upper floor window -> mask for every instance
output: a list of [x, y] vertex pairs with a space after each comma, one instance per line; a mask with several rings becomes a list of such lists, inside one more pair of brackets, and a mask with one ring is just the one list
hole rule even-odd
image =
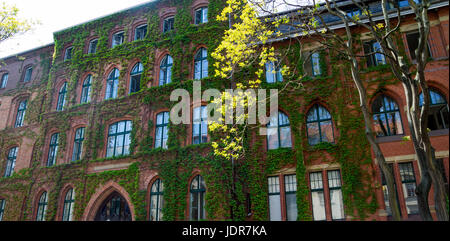
[[321, 75], [320, 60], [320, 54], [318, 52], [314, 52], [311, 56], [311, 57], [312, 75], [315, 76]]
[[58, 94], [58, 99], [57, 106], [56, 110], [59, 111], [65, 110], [64, 109], [66, 102], [67, 83], [68, 82], [63, 82], [65, 83], [62, 85]]
[[[280, 181], [279, 176], [268, 177], [268, 181], [269, 209], [269, 215], [270, 221], [282, 221], [282, 205], [285, 205], [286, 217], [287, 221], [297, 221], [297, 210], [296, 195], [297, 185], [296, 174], [293, 175], [284, 175], [284, 186], [280, 186]], [[281, 197], [284, 193], [284, 197], [285, 203], [281, 202]]]
[[83, 82], [82, 87], [81, 97], [80, 102], [81, 104], [90, 102], [91, 89], [92, 75], [88, 75]]
[[75, 133], [73, 149], [72, 161], [74, 161], [81, 160], [82, 154], [83, 145], [85, 128], [83, 127], [79, 128], [78, 128]]
[[161, 147], [165, 149], [167, 149], [168, 130], [169, 116], [169, 112], [162, 112], [157, 115], [156, 127], [155, 136], [155, 148], [157, 148]]
[[141, 76], [143, 71], [143, 67], [142, 63], [138, 62], [133, 68], [130, 75], [130, 93], [138, 92], [140, 89], [140, 84]]
[[397, 104], [394, 100], [389, 97], [385, 95], [381, 95], [377, 97], [372, 105], [373, 118], [374, 122], [374, 130], [377, 136], [387, 136], [403, 134], [403, 130], [401, 118], [399, 109]]
[[161, 221], [163, 216], [162, 210], [163, 206], [164, 199], [163, 198], [163, 194], [164, 188], [162, 180], [158, 178], [153, 184], [151, 187], [150, 194], [150, 221]]
[[208, 77], [208, 69], [207, 50], [204, 48], [200, 48], [197, 52], [194, 59], [194, 79], [197, 80], [207, 77]]
[[307, 115], [307, 132], [308, 142], [310, 145], [314, 145], [318, 144], [322, 142], [333, 142], [334, 140], [333, 127], [332, 122], [332, 118], [329, 112], [321, 105], [315, 104], [309, 111]]
[[64, 61], [72, 59], [72, 53], [73, 47], [69, 47], [67, 48], [66, 48], [64, 57]]
[[1, 83], [0, 84], [0, 88], [6, 88], [6, 87], [8, 80], [9, 75], [10, 74], [6, 73], [2, 75]]
[[135, 31], [135, 35], [134, 40], [140, 40], [144, 39], [147, 33], [147, 25], [145, 24], [146, 25], [141, 25], [137, 27], [136, 27]]
[[174, 29], [174, 18], [173, 16], [171, 17], [165, 18], [163, 22], [163, 33], [164, 33], [168, 32]]
[[72, 188], [67, 191], [67, 192], [64, 199], [63, 212], [62, 221], [72, 221], [73, 219], [73, 214], [75, 198], [75, 193], [73, 189], [74, 188]]
[[48, 157], [47, 162], [47, 166], [52, 166], [55, 164], [58, 150], [59, 138], [59, 133], [52, 134], [49, 146]]
[[6, 202], [4, 199], [0, 199], [0, 221], [1, 221], [3, 220], [3, 216], [5, 208]]
[[352, 9], [346, 11], [348, 17], [353, 18], [353, 17], [358, 15], [361, 16], [361, 10], [359, 8], [356, 8]]
[[98, 40], [99, 39], [94, 39], [89, 42], [88, 54], [93, 54], [97, 52]]
[[[415, 32], [407, 33], [406, 36], [409, 52], [412, 60], [415, 61], [416, 59], [416, 54], [415, 52], [419, 45], [419, 43], [420, 35], [418, 31]], [[429, 44], [427, 42], [427, 44], [424, 50], [425, 50], [430, 58], [431, 56], [432, 58]]]
[[366, 55], [367, 67], [376, 66], [386, 64], [386, 62], [384, 54], [382, 52], [381, 44], [374, 40], [371, 41], [366, 42], [363, 44], [364, 50], [364, 54]]
[[109, 126], [108, 137], [108, 141], [107, 148], [106, 157], [111, 157], [124, 155], [128, 155], [131, 141], [130, 137], [132, 129], [132, 122], [128, 120], [124, 121], [120, 121], [113, 124]]
[[278, 62], [274, 62], [270, 61], [265, 64], [265, 70], [266, 79], [267, 83], [271, 83], [282, 82], [283, 80], [281, 69]]
[[28, 67], [25, 72], [25, 73], [23, 81], [25, 82], [29, 82], [31, 80], [33, 68], [32, 67]]
[[195, 144], [206, 143], [207, 141], [208, 125], [207, 120], [207, 106], [200, 106], [202, 107], [198, 107], [194, 108], [193, 113], [193, 144]]
[[45, 221], [46, 211], [47, 211], [48, 197], [47, 192], [45, 192], [40, 196], [38, 204], [36, 217], [36, 221]]
[[195, 22], [194, 22], [196, 25], [209, 22], [208, 21], [208, 8], [206, 7], [202, 7], [195, 10]]
[[[445, 129], [449, 128], [449, 107], [444, 97], [437, 91], [429, 88], [430, 104], [428, 115], [428, 128], [431, 130]], [[424, 102], [423, 97], [424, 99], [422, 92], [419, 96], [419, 103], [421, 107]]]
[[288, 117], [284, 113], [279, 111], [277, 116], [271, 116], [269, 124], [267, 126], [267, 137], [268, 149], [270, 150], [274, 149], [292, 147], [291, 138], [291, 132], [290, 125]]
[[120, 31], [122, 32], [115, 33], [112, 37], [111, 48], [115, 48], [113, 47], [120, 45], [124, 42], [124, 31]]
[[106, 91], [105, 96], [105, 100], [117, 98], [118, 86], [120, 72], [119, 71], [117, 68], [114, 68], [109, 75], [107, 81]]
[[190, 220], [192, 221], [196, 221], [201, 220], [206, 218], [205, 211], [205, 204], [206, 186], [203, 178], [201, 175], [197, 175], [192, 181], [191, 183], [190, 190]]
[[14, 172], [15, 165], [18, 151], [18, 147], [14, 147], [9, 150], [9, 151], [7, 159], [7, 163], [5, 172], [4, 177], [10, 177]]
[[20, 102], [18, 107], [17, 112], [15, 124], [15, 128], [23, 126], [24, 122], [24, 119], [27, 106], [27, 100], [24, 100]]
[[160, 67], [159, 85], [161, 86], [162, 85], [167, 84], [171, 82], [172, 72], [173, 60], [171, 56], [170, 55], [166, 55], [161, 62]]

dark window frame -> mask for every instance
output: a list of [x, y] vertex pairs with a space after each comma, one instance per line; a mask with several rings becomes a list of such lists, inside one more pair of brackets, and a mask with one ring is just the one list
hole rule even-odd
[[9, 74], [10, 73], [5, 73], [2, 75], [0, 89], [5, 88], [6, 88], [8, 82]]
[[0, 199], [0, 221], [4, 220], [3, 219], [5, 208], [6, 204], [6, 200], [4, 199]]
[[[144, 68], [141, 62], [139, 62], [134, 65], [130, 74], [130, 81], [129, 94], [138, 92], [139, 90], [140, 92], [140, 82]], [[137, 77], [138, 76], [140, 77]]]
[[141, 40], [145, 39], [147, 35], [147, 31], [148, 25], [146, 24], [141, 24], [135, 28], [134, 35], [134, 41]]
[[[271, 148], [269, 144], [269, 137], [268, 135], [266, 139], [267, 145], [267, 150], [274, 150], [282, 148], [292, 148], [292, 130], [290, 127], [290, 123], [288, 115], [281, 111], [278, 111], [278, 115], [277, 122], [276, 126], [273, 125], [272, 126], [270, 120], [266, 127], [268, 129], [266, 130], [273, 129], [277, 128], [278, 143], [278, 147], [276, 148]], [[281, 128], [285, 128], [283, 127], [289, 127], [289, 129], [290, 137], [289, 135], [290, 141], [290, 146], [281, 146]], [[284, 123], [280, 125], [280, 121], [281, 121], [283, 116], [285, 116], [285, 118], [287, 121], [287, 123]]]
[[[97, 38], [95, 38], [89, 41], [88, 49], [88, 52], [86, 53], [91, 54], [95, 54], [97, 51], [97, 46], [98, 48], [99, 39]], [[94, 44], [95, 41], [95, 46]]]
[[[334, 219], [333, 216], [333, 209], [331, 203], [331, 191], [334, 190], [341, 190], [342, 200], [341, 200], [343, 204], [343, 198], [342, 185], [342, 181], [341, 170], [337, 169], [335, 170], [327, 170], [326, 172], [328, 184], [328, 188], [329, 192], [328, 191], [330, 206], [330, 215], [333, 221], [339, 221], [344, 220], [346, 219], [345, 208], [343, 210], [343, 218], [339, 219]], [[339, 176], [339, 178], [335, 180], [339, 180], [339, 186], [334, 187], [330, 187], [330, 173], [332, 172], [337, 172]]]
[[[169, 133], [168, 125], [170, 120], [170, 116], [168, 111], [164, 111], [157, 114], [156, 116], [155, 137], [155, 148], [160, 148], [167, 149], [167, 140], [166, 141], [166, 146], [164, 146], [164, 128], [167, 128], [167, 137], [166, 139], [168, 139], [168, 131]], [[161, 133], [160, 142], [158, 145], [157, 138], [158, 128], [161, 128]], [[162, 124], [158, 124], [158, 116], [162, 116]], [[166, 120], [166, 112], [167, 114], [167, 123]]]
[[[443, 112], [446, 108], [448, 114], [449, 112], [449, 106], [447, 101], [444, 95], [438, 90], [434, 88], [430, 88], [428, 89], [429, 93], [429, 109], [431, 110], [431, 108], [441, 106], [439, 110], [439, 115], [438, 119], [435, 118], [437, 117], [433, 115], [433, 120], [435, 121], [435, 125], [437, 120], [437, 125], [438, 129], [434, 129], [437, 130], [447, 129], [450, 127], [446, 123], [445, 121], [446, 119]], [[419, 96], [419, 107], [422, 107], [424, 100], [423, 101], [424, 96], [422, 91]], [[436, 102], [436, 96], [441, 97], [439, 98], [443, 100], [443, 102]], [[442, 124], [443, 128], [439, 128], [439, 120], [443, 123]], [[431, 112], [430, 110], [428, 118], [430, 117]], [[447, 115], [447, 122], [449, 121]], [[428, 120], [428, 123], [430, 123], [430, 120]], [[434, 96], [435, 98], [432, 97]]]
[[[207, 115], [207, 106], [197, 106], [199, 107], [195, 107], [193, 111], [192, 138], [192, 144], [197, 144], [206, 143], [208, 142], [208, 134]], [[203, 140], [202, 125], [204, 123], [206, 123], [206, 135], [205, 140]], [[196, 118], [195, 114], [194, 116], [195, 110], [195, 109], [200, 108], [199, 114], [200, 116], [200, 118]], [[198, 128], [199, 132], [198, 133], [194, 133], [194, 126], [197, 125], [200, 127]], [[197, 143], [195, 141], [194, 137], [198, 137], [199, 142]], [[203, 113], [206, 113], [206, 119], [204, 118]]]
[[[195, 8], [194, 15], [194, 24], [197, 25], [208, 23], [208, 7], [206, 6], [202, 6], [204, 7], [200, 7], [196, 9]], [[205, 9], [206, 11], [206, 20], [205, 17]], [[200, 15], [200, 19], [199, 17]]]
[[71, 60], [73, 56], [72, 57], [73, 52], [72, 54], [73, 50], [73, 46], [70, 46], [65, 49], [64, 57], [64, 61], [66, 61]]
[[45, 221], [45, 218], [47, 210], [48, 200], [48, 196], [47, 191], [44, 191], [41, 195], [38, 202], [37, 206], [36, 221]]
[[58, 93], [58, 98], [56, 110], [59, 111], [63, 111], [66, 103], [67, 84], [67, 82], [64, 82], [60, 89]]
[[[309, 185], [310, 189], [311, 203], [312, 215], [313, 221], [326, 221], [327, 219], [326, 207], [327, 205], [325, 198], [325, 191], [323, 174], [322, 170], [320, 171], [309, 172]], [[314, 220], [314, 205], [312, 197], [313, 193], [314, 192], [322, 192], [323, 198], [324, 199], [325, 219], [318, 220]], [[319, 175], [321, 178], [321, 184], [322, 188], [312, 188], [312, 181], [311, 175], [314, 174], [319, 174]]]
[[47, 167], [49, 167], [55, 165], [58, 152], [59, 140], [59, 133], [55, 133], [51, 135], [49, 146], [47, 162]]
[[[310, 57], [311, 68], [311, 72], [314, 77], [322, 75], [322, 72], [320, 64], [320, 53], [316, 51], [312, 53]], [[317, 60], [318, 68], [318, 73], [315, 72], [314, 65], [314, 60]], [[317, 56], [313, 56], [316, 55], [317, 53]]]
[[5, 170], [4, 177], [10, 177], [13, 175], [16, 161], [19, 148], [17, 146], [9, 149], [7, 159], [6, 169]]
[[[205, 77], [203, 71], [204, 66], [205, 64], [207, 69], [208, 69], [209, 65], [207, 58], [208, 54], [207, 49], [203, 47], [201, 47], [196, 53], [194, 59], [194, 80], [200, 80], [209, 76], [207, 71]], [[197, 72], [195, 67], [197, 66], [198, 63], [200, 65], [199, 69], [199, 73]], [[202, 56], [204, 55], [205, 52], [206, 54], [206, 56]], [[197, 77], [197, 74], [199, 74], [199, 77]]]
[[33, 68], [34, 67], [30, 66], [26, 68], [23, 80], [24, 83], [30, 82], [31, 80], [33, 69]]
[[[417, 197], [416, 193], [415, 195], [415, 190], [417, 187], [417, 182], [415, 174], [414, 166], [413, 162], [400, 162], [402, 163], [398, 163], [398, 167], [401, 181], [402, 186], [402, 190], [403, 192], [405, 191], [403, 188], [403, 184], [412, 183], [414, 183], [415, 188], [414, 189], [414, 197], [416, 198], [416, 202], [418, 202]], [[406, 170], [402, 167], [404, 167], [407, 166], [411, 168], [410, 170], [412, 171], [411, 179], [407, 179], [404, 175], [402, 175]], [[419, 214], [419, 210], [417, 212], [413, 212], [407, 214], [409, 215], [415, 215]], [[405, 199], [405, 208], [407, 209], [408, 206], [406, 202], [406, 197]], [[405, 197], [405, 193], [403, 193], [404, 195]]]
[[[189, 218], [190, 216], [190, 221], [197, 221], [201, 220], [206, 219], [206, 212], [205, 208], [206, 204], [206, 183], [204, 179], [201, 175], [197, 175], [191, 180], [190, 185], [190, 211]], [[197, 195], [197, 199], [198, 201], [196, 205], [197, 211], [198, 209], [197, 217], [193, 217], [193, 195]], [[198, 186], [198, 188], [193, 188], [193, 184], [194, 180], [197, 180]], [[201, 187], [204, 186], [204, 188]], [[205, 200], [205, 202], [202, 201]]]
[[[269, 83], [274, 83], [283, 82], [283, 77], [282, 75], [280, 66], [279, 61], [269, 61], [265, 63], [265, 70], [266, 82]], [[272, 81], [269, 82], [269, 73], [271, 76]], [[269, 71], [269, 66], [271, 69], [270, 73]], [[272, 72], [275, 71], [275, 73]]]
[[[120, 71], [118, 68], [114, 68], [110, 73], [106, 81], [106, 85], [105, 96], [105, 100], [114, 99], [116, 99], [118, 96], [118, 88], [120, 75]], [[108, 92], [108, 87], [110, 91]]]
[[[377, 52], [382, 52], [382, 49], [380, 44], [375, 40], [364, 41], [363, 44], [364, 54], [368, 56], [366, 56], [366, 61], [367, 67], [370, 67], [383, 65], [387, 64], [385, 55], [380, 53], [374, 53]], [[380, 49], [376, 49], [375, 45], [378, 44]]]
[[[72, 162], [76, 161], [81, 160], [84, 137], [85, 131], [85, 127], [81, 127], [76, 129], [74, 137], [73, 151], [72, 156]], [[80, 132], [82, 133], [79, 133]]]
[[[127, 152], [129, 153], [126, 153], [125, 143], [127, 134], [129, 139], [128, 142], [131, 143], [131, 133], [133, 129], [133, 124], [131, 120], [121, 120], [123, 121], [118, 121], [109, 125], [108, 129], [108, 133], [106, 151], [106, 158], [121, 156], [125, 156], [130, 154], [130, 149], [129, 145], [128, 148]], [[109, 142], [110, 138], [114, 138], [114, 141], [113, 152], [111, 156], [108, 156]], [[116, 153], [116, 150], [118, 146], [117, 140], [118, 138], [119, 137], [123, 139], [121, 145], [122, 149], [122, 153]], [[122, 132], [119, 132], [119, 125], [120, 123], [124, 123], [124, 128]], [[115, 129], [114, 133], [111, 133], [111, 129], [115, 125]], [[123, 138], [121, 137], [120, 136], [123, 136]]]
[[22, 127], [24, 124], [24, 119], [26, 112], [28, 101], [27, 99], [20, 101], [18, 106], [16, 116], [16, 120], [14, 126], [15, 128]]
[[163, 23], [163, 33], [167, 33], [174, 30], [174, 24], [175, 16], [171, 16], [164, 18]]
[[[284, 181], [284, 187], [283, 185], [284, 191], [285, 208], [286, 216], [286, 221], [297, 221], [295, 220], [288, 220], [288, 210], [287, 195], [292, 194], [297, 194], [297, 188], [298, 186], [297, 181], [297, 177], [295, 173], [293, 174], [285, 174], [283, 175]], [[295, 178], [292, 180], [295, 180], [295, 190], [287, 191], [286, 192], [287, 188], [286, 184], [287, 184], [286, 178], [292, 176]], [[289, 183], [293, 185], [294, 185], [294, 183]], [[298, 207], [296, 207], [297, 209], [298, 211]]]
[[80, 104], [82, 104], [89, 103], [91, 100], [90, 96], [91, 92], [92, 80], [92, 76], [90, 73], [84, 80], [82, 84], [82, 89], [81, 93]]
[[172, 75], [173, 62], [173, 58], [168, 54], [166, 54], [160, 63], [160, 67], [159, 86], [160, 86], [171, 83]]
[[[164, 202], [163, 197], [164, 199], [164, 190], [163, 181], [159, 178], [153, 182], [153, 183], [150, 189], [150, 200], [149, 217], [149, 221], [161, 221], [162, 219], [162, 210]], [[152, 212], [151, 214], [153, 201], [152, 196], [156, 196], [157, 203], [156, 204], [156, 216], [154, 220], [152, 220]], [[156, 190], [157, 191], [153, 191], [153, 188], [155, 184]], [[160, 203], [160, 199], [161, 201], [163, 203]]]
[[[73, 215], [74, 206], [75, 198], [75, 193], [73, 188], [70, 188], [66, 193], [64, 200], [63, 207], [62, 221], [72, 221]], [[70, 194], [69, 199], [68, 196], [69, 192]], [[68, 208], [66, 208], [67, 206], [68, 204]], [[69, 211], [68, 212], [68, 213], [65, 212]]]
[[[125, 41], [125, 31], [121, 30], [123, 31], [119, 31], [115, 32], [112, 36], [111, 43], [111, 48], [112, 48], [122, 45]], [[117, 43], [116, 40], [116, 36], [120, 36], [120, 40], [119, 42], [121, 43]]]
[[[312, 146], [325, 142], [330, 143], [334, 143], [335, 139], [334, 134], [334, 125], [331, 113], [323, 105], [316, 103], [311, 107], [307, 113], [306, 118], [306, 125], [307, 131], [306, 131], [308, 142], [308, 144]], [[322, 140], [321, 122], [326, 122], [328, 121], [332, 122], [331, 123], [331, 128], [333, 136], [333, 140], [331, 141], [326, 141]], [[313, 145], [309, 142], [310, 138], [309, 137], [308, 124], [313, 124], [311, 123], [316, 123], [318, 124], [319, 136], [319, 142]], [[327, 112], [330, 117], [331, 118], [325, 119], [321, 119], [320, 116], [319, 111], [319, 107], [321, 107]], [[316, 119], [312, 121], [308, 121], [309, 113], [315, 109], [316, 111]]]
[[[389, 96], [385, 94], [379, 94], [374, 100], [372, 104], [372, 115], [374, 122], [375, 120], [375, 115], [383, 115], [387, 124], [386, 128], [385, 126], [386, 131], [385, 135], [381, 136], [376, 135], [378, 136], [376, 137], [394, 136], [399, 135], [404, 135], [404, 130], [403, 123], [400, 111], [398, 104], [394, 99]], [[388, 119], [388, 115], [392, 113], [394, 113], [394, 117], [396, 112], [400, 118], [401, 128], [401, 130], [397, 130], [397, 134], [392, 134], [393, 130], [389, 127]], [[375, 111], [374, 106], [375, 102], [379, 100], [382, 97], [383, 111]], [[394, 104], [395, 109], [387, 108], [386, 103], [386, 99], [390, 104]], [[395, 119], [393, 120], [394, 126], [396, 125]]]

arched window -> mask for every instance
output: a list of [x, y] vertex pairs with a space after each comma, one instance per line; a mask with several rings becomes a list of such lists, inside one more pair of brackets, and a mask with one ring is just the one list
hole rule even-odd
[[172, 16], [165, 18], [163, 21], [163, 33], [170, 32], [168, 31], [174, 30], [174, 16]]
[[13, 174], [16, 161], [18, 151], [18, 147], [14, 147], [9, 150], [9, 151], [7, 159], [7, 163], [5, 172], [4, 177], [9, 177]]
[[157, 179], [153, 184], [150, 191], [150, 221], [158, 221], [162, 220], [162, 211], [164, 199], [163, 198], [163, 189], [164, 191], [163, 183], [161, 179]]
[[83, 82], [82, 89], [81, 98], [80, 102], [81, 104], [90, 102], [91, 87], [92, 75], [88, 75], [84, 81]]
[[387, 136], [403, 134], [403, 129], [400, 115], [399, 108], [396, 102], [391, 98], [385, 95], [379, 95], [375, 100], [372, 105], [372, 109], [374, 122], [374, 130], [377, 136]]
[[117, 192], [113, 192], [102, 204], [96, 214], [94, 221], [131, 221], [132, 219], [130, 210], [128, 205], [125, 199]]
[[39, 199], [37, 213], [36, 217], [36, 221], [45, 221], [45, 217], [47, 209], [48, 199], [48, 197], [47, 192], [43, 192]]
[[322, 142], [334, 142], [333, 130], [332, 119], [330, 114], [322, 105], [315, 104], [309, 111], [307, 114], [307, 129], [308, 141], [310, 145], [315, 145]]
[[1, 83], [0, 84], [0, 88], [6, 88], [6, 87], [8, 80], [9, 75], [10, 74], [6, 73], [2, 75]]
[[83, 127], [79, 128], [78, 128], [75, 133], [73, 149], [72, 161], [76, 161], [81, 160], [82, 154], [83, 145], [85, 128]]
[[144, 39], [147, 34], [147, 24], [143, 24], [145, 25], [141, 25], [137, 27], [136, 27], [135, 31], [135, 35], [134, 40], [140, 40]]
[[62, 221], [72, 221], [73, 219], [73, 213], [75, 197], [75, 193], [73, 189], [69, 189], [66, 194], [65, 196], [63, 208], [63, 214]]
[[27, 106], [27, 100], [22, 100], [24, 101], [21, 101], [18, 107], [17, 112], [15, 126], [16, 128], [19, 127], [23, 126], [24, 119]]
[[166, 55], [163, 59], [160, 64], [160, 68], [159, 85], [160, 86], [167, 84], [171, 82], [172, 74], [173, 59], [172, 58], [170, 55]]
[[162, 112], [157, 115], [156, 127], [155, 138], [155, 148], [163, 147], [161, 148], [166, 149], [167, 149], [168, 130], [169, 116], [169, 112]]
[[207, 141], [208, 126], [207, 119], [207, 106], [200, 106], [202, 107], [198, 107], [194, 108], [193, 113], [193, 135], [192, 139], [194, 144], [206, 143]]
[[208, 8], [206, 7], [202, 7], [195, 10], [195, 19], [194, 24], [196, 25], [209, 22], [208, 21]]
[[33, 68], [32, 67], [28, 67], [25, 72], [25, 73], [23, 81], [25, 82], [29, 82], [31, 80]]
[[277, 116], [271, 116], [269, 124], [267, 126], [267, 142], [269, 150], [281, 148], [287, 148], [292, 146], [291, 139], [291, 132], [290, 125], [288, 117], [284, 113], [279, 111]]
[[59, 133], [52, 134], [49, 146], [48, 158], [47, 162], [47, 166], [53, 166], [55, 163], [57, 155], [58, 149], [58, 145]]
[[[445, 129], [449, 128], [449, 107], [444, 97], [436, 90], [430, 89], [429, 91], [430, 101], [430, 105], [428, 115], [428, 128], [431, 130]], [[421, 107], [423, 104], [423, 94], [421, 93], [419, 97], [419, 102]]]
[[202, 176], [198, 175], [192, 180], [190, 188], [190, 220], [192, 221], [196, 221], [200, 220], [205, 219], [206, 215], [205, 214], [205, 200], [206, 188], [204, 180]]
[[265, 64], [266, 73], [265, 71], [266, 79], [267, 83], [271, 83], [282, 82], [283, 80], [282, 74], [281, 73], [281, 69], [278, 62], [274, 62], [270, 61]]
[[143, 70], [143, 66], [139, 61], [133, 68], [130, 75], [130, 93], [138, 92], [140, 89], [140, 83], [141, 77]]
[[194, 78], [195, 80], [199, 80], [203, 78], [208, 77], [208, 69], [207, 50], [204, 48], [200, 48], [197, 52], [194, 59]]
[[128, 120], [126, 121], [122, 121], [114, 123], [115, 124], [110, 125], [108, 135], [108, 141], [107, 152], [106, 157], [111, 157], [125, 155], [129, 155], [129, 149], [131, 141], [130, 137], [132, 128], [132, 122]]
[[117, 98], [118, 86], [120, 72], [119, 71], [117, 68], [114, 68], [109, 75], [107, 81], [106, 92], [105, 96], [105, 100]]
[[57, 106], [56, 110], [59, 111], [65, 110], [64, 109], [66, 101], [67, 83], [68, 82], [64, 82], [64, 83], [61, 87], [59, 91], [58, 98]]

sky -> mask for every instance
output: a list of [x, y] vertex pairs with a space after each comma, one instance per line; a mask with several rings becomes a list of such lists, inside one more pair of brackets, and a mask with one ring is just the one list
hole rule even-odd
[[53, 42], [53, 33], [66, 28], [100, 17], [114, 13], [140, 4], [153, 1], [151, 0], [62, 0], [0, 0], [0, 5], [3, 1], [8, 5], [16, 5], [19, 9], [19, 17], [23, 19], [25, 18], [39, 21], [40, 25], [35, 25], [31, 31], [17, 36], [0, 43], [0, 58], [2, 58], [46, 45]]

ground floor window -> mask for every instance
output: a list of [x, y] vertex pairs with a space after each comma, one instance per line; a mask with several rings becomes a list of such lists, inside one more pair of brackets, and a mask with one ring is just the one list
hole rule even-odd
[[284, 220], [291, 221], [297, 221], [297, 204], [296, 200], [297, 182], [295, 173], [290, 175], [284, 175], [274, 176], [268, 177], [268, 187], [269, 217], [270, 221], [280, 221]]
[[114, 192], [104, 201], [97, 212], [96, 216], [94, 221], [132, 221], [131, 214], [129, 207], [125, 199], [118, 193]]

